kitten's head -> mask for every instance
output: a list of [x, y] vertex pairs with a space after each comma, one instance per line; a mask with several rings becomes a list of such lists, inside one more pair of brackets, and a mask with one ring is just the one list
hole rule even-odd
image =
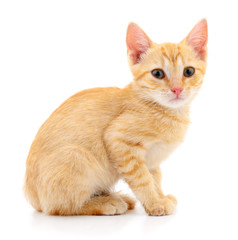
[[173, 108], [179, 108], [191, 102], [191, 101], [201, 87], [206, 68], [207, 44], [207, 21], [204, 19], [195, 25], [195, 26], [185, 39], [177, 44], [171, 43], [157, 44], [151, 41], [141, 28], [134, 23], [130, 23], [128, 27], [126, 40], [127, 44], [127, 49], [130, 67], [134, 78], [134, 84], [136, 87], [138, 93], [146, 100], [156, 102], [166, 107]]

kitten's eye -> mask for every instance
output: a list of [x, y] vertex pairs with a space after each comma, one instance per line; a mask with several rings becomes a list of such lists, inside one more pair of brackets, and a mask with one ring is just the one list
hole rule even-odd
[[195, 73], [195, 69], [192, 67], [187, 67], [184, 69], [184, 73], [183, 73], [185, 77], [190, 77]]
[[163, 79], [165, 76], [164, 71], [161, 69], [153, 69], [155, 70], [151, 70], [153, 71], [151, 72], [153, 76], [159, 79]]

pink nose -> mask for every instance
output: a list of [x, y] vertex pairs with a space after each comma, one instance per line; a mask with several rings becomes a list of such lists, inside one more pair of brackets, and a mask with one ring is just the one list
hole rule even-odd
[[177, 98], [183, 90], [182, 88], [174, 88], [170, 90], [172, 91], [172, 92], [176, 94]]

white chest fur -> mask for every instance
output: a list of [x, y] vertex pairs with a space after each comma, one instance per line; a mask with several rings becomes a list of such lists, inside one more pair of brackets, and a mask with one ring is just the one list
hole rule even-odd
[[145, 156], [146, 162], [147, 165], [149, 169], [153, 169], [156, 167], [172, 153], [180, 143], [178, 142], [174, 143], [155, 143], [151, 144], [151, 145], [147, 151]]

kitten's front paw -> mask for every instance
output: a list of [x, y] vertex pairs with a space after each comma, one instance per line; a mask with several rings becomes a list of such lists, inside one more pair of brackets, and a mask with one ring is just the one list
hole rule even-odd
[[174, 204], [176, 206], [177, 205], [177, 201], [176, 197], [172, 196], [174, 195], [168, 194], [170, 195], [166, 195], [164, 198], [171, 200]]
[[166, 198], [162, 199], [157, 203], [152, 206], [149, 207], [145, 207], [145, 211], [151, 216], [162, 216], [172, 214], [174, 210], [175, 206], [175, 205], [172, 200], [169, 199], [169, 198]]

